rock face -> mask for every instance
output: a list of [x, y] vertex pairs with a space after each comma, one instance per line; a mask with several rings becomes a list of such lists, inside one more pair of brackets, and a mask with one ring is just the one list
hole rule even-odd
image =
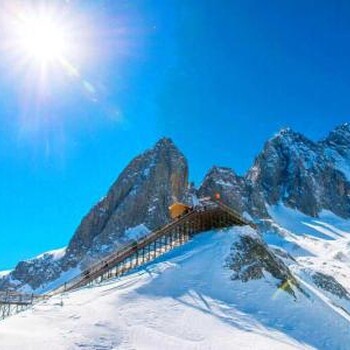
[[168, 212], [169, 205], [174, 201], [185, 201], [189, 199], [188, 193], [188, 168], [186, 159], [169, 138], [164, 138], [157, 143], [154, 148], [135, 158], [120, 175], [103, 199], [93, 207], [83, 219], [72, 238], [67, 248], [65, 255], [57, 261], [50, 263], [50, 257], [30, 260], [25, 262], [20, 262], [12, 273], [0, 280], [0, 289], [30, 287], [34, 289], [50, 280], [57, 279], [60, 274], [78, 266], [83, 268], [114, 250], [118, 245], [130, 239], [130, 229], [143, 225], [152, 230], [163, 225], [170, 220]]
[[261, 218], [268, 217], [268, 215], [263, 197], [258, 188], [248, 179], [246, 177], [238, 176], [232, 169], [224, 167], [219, 167], [215, 166], [209, 171], [200, 187], [198, 192], [200, 196], [209, 196], [211, 197], [217, 193], [219, 193], [223, 202], [229, 205], [242, 215], [247, 214], [255, 218]]
[[208, 196], [213, 197], [217, 193], [219, 193], [222, 201], [231, 206], [235, 208], [238, 212], [242, 214], [246, 208], [246, 204], [245, 200], [247, 196], [246, 189], [246, 185], [243, 177], [238, 176], [231, 168], [217, 167], [215, 166], [209, 171], [204, 180], [199, 190], [199, 196], [204, 197]]
[[29, 289], [36, 289], [41, 287], [45, 282], [54, 280], [60, 277], [62, 271], [62, 267], [60, 261], [54, 253], [49, 252], [42, 255], [34, 259], [19, 262], [15, 269], [8, 277], [3, 280], [4, 287], [9, 288], [20, 288], [24, 286], [24, 291], [32, 291]]
[[350, 218], [350, 124], [345, 124], [333, 130], [325, 140], [318, 142], [313, 142], [302, 135], [289, 129], [285, 129], [281, 131], [266, 143], [262, 151], [257, 157], [252, 167], [244, 177], [239, 177], [230, 170], [223, 168], [209, 171], [200, 189], [200, 193], [207, 194], [215, 192], [220, 192], [228, 203], [232, 204], [239, 212], [245, 211], [255, 218], [264, 218], [268, 217], [267, 205], [275, 205], [281, 202], [288, 207], [296, 209], [308, 215], [315, 217], [324, 209], [332, 211], [337, 215], [344, 218]]
[[318, 202], [316, 197], [320, 194], [313, 191], [318, 181], [314, 177], [320, 173], [319, 164], [324, 164], [321, 152], [320, 147], [299, 134], [295, 133], [289, 130], [283, 130], [275, 137], [266, 143], [262, 152], [257, 158], [254, 165], [247, 175], [247, 179], [251, 181], [258, 190], [262, 193], [268, 205], [272, 205], [276, 204], [280, 201], [290, 207], [296, 208], [312, 216], [316, 216], [319, 210]]
[[348, 160], [350, 159], [350, 123], [346, 123], [337, 127], [332, 131], [331, 131], [329, 135], [322, 143], [324, 146], [329, 148], [333, 151], [336, 152], [341, 156]]
[[[266, 143], [262, 153], [258, 156], [253, 167], [246, 176], [263, 195], [267, 204], [274, 205], [281, 201], [286, 206], [297, 209], [306, 214], [315, 217], [323, 209], [331, 210], [337, 215], [346, 218], [350, 217], [350, 185], [344, 173], [337, 168], [334, 161], [330, 155], [327, 142], [314, 143], [300, 134], [287, 129], [282, 131], [275, 137]], [[338, 132], [333, 131], [333, 139]]]
[[227, 267], [233, 271], [232, 280], [240, 280], [243, 282], [264, 278], [267, 272], [280, 282], [276, 286], [295, 296], [293, 289], [293, 285], [301, 289], [289, 269], [279, 257], [263, 242], [259, 236], [252, 231], [250, 234], [243, 234], [238, 237], [236, 242], [232, 246], [230, 254], [227, 260]]
[[342, 299], [350, 300], [350, 296], [348, 292], [339, 282], [335, 280], [335, 278], [329, 275], [323, 274], [325, 273], [316, 272], [316, 273], [312, 275], [312, 279], [316, 286]]
[[66, 257], [73, 264], [83, 259], [88, 251], [91, 255], [100, 256], [102, 246], [108, 247], [107, 251], [111, 251], [127, 229], [143, 224], [151, 230], [163, 225], [169, 221], [168, 207], [174, 201], [184, 201], [187, 194], [188, 184], [188, 168], [186, 160], [170, 139], [160, 139], [153, 149], [134, 159], [121, 174], [117, 180], [112, 186], [105, 197], [88, 213], [81, 223], [69, 244]]

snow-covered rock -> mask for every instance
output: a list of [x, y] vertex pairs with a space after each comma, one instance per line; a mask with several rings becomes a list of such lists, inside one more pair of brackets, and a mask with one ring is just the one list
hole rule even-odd
[[229, 168], [221, 167], [214, 166], [206, 175], [203, 182], [200, 187], [199, 192], [199, 196], [204, 197], [209, 196], [214, 197], [215, 193], [219, 193], [222, 200], [230, 206], [235, 208], [239, 213], [243, 213], [246, 206], [244, 201], [246, 197], [246, 188], [245, 183], [243, 178], [235, 174], [233, 170]]
[[[265, 202], [270, 205], [274, 205], [281, 201], [290, 208], [295, 208], [308, 215], [317, 216], [323, 209], [327, 209], [344, 218], [350, 218], [350, 185], [344, 172], [340, 171], [339, 167], [329, 153], [329, 142], [313, 142], [302, 135], [286, 128], [266, 143], [263, 150], [256, 160], [252, 168], [247, 174], [247, 178], [253, 185], [255, 192], [262, 193]], [[343, 144], [346, 140], [350, 145], [350, 134], [343, 133], [340, 139]], [[335, 138], [336, 130], [331, 133], [330, 138]], [[338, 164], [342, 155], [338, 153]]]
[[204, 194], [221, 193], [226, 202], [240, 212], [246, 212], [256, 219], [268, 218], [267, 206], [275, 205], [281, 202], [288, 207], [297, 209], [305, 214], [316, 217], [324, 210], [329, 210], [341, 217], [350, 218], [350, 124], [344, 124], [334, 129], [325, 140], [314, 142], [288, 128], [281, 131], [265, 143], [262, 151], [256, 158], [254, 163], [245, 176], [237, 176], [231, 169], [223, 168], [213, 168], [206, 176], [199, 191]]
[[294, 287], [301, 290], [299, 284], [283, 261], [278, 257], [272, 249], [270, 249], [260, 236], [251, 229], [247, 229], [243, 234], [238, 235], [231, 248], [230, 254], [227, 258], [226, 263], [229, 268], [233, 271], [231, 278], [234, 280], [240, 280], [243, 282], [265, 278], [267, 273], [268, 274], [277, 280], [276, 287], [289, 293], [295, 297]]

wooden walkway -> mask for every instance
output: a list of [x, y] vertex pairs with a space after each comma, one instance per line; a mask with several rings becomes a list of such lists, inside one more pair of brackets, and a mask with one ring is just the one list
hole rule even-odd
[[214, 229], [227, 228], [225, 227], [249, 225], [255, 227], [254, 225], [243, 218], [235, 211], [224, 204], [217, 202], [208, 201], [205, 205], [198, 207], [176, 220], [151, 233], [147, 236], [122, 247], [102, 261], [90, 267], [81, 274], [56, 290], [50, 293], [55, 294], [79, 288], [88, 285], [97, 284], [109, 279], [121, 276], [133, 269], [151, 261], [174, 248], [183, 244], [196, 234]]
[[255, 228], [255, 225], [246, 220], [231, 208], [220, 202], [207, 200], [186, 214], [144, 237], [127, 245], [122, 247], [115, 252], [96, 264], [91, 266], [79, 275], [58, 288], [44, 295], [38, 296], [26, 294], [12, 293], [0, 293], [0, 320], [6, 317], [24, 310], [30, 307], [36, 302], [64, 292], [71, 291], [89, 285], [98, 284], [106, 280], [124, 275], [129, 271], [153, 260], [176, 247], [184, 244], [195, 235], [209, 230], [227, 228], [225, 227], [249, 225]]
[[31, 307], [35, 302], [43, 300], [48, 297], [43, 295], [25, 294], [15, 292], [11, 292], [7, 291], [8, 292], [0, 292], [0, 320], [1, 320], [7, 317], [25, 310]]

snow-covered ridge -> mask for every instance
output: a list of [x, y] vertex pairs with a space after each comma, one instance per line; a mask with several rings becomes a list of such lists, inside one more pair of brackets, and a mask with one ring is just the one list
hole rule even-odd
[[0, 278], [9, 274], [12, 270], [3, 270], [5, 271], [0, 271]]
[[[188, 349], [282, 349], [346, 349], [350, 342], [349, 317], [342, 309], [347, 307], [346, 302], [315, 286], [310, 278], [296, 269], [295, 273], [308, 292], [308, 296], [297, 291], [295, 300], [287, 293], [275, 286], [279, 283], [267, 272], [263, 278], [244, 283], [238, 280], [232, 281], [232, 272], [225, 264], [234, 242], [240, 237], [258, 238], [257, 233], [245, 227], [201, 234], [184, 246], [178, 248], [129, 275], [94, 288], [84, 288], [78, 291], [54, 298], [44, 303], [36, 305], [34, 309], [5, 320], [0, 326], [1, 346], [7, 349], [22, 349], [30, 343], [31, 349], [77, 349], [83, 347], [87, 349]], [[316, 253], [325, 254], [320, 249], [328, 249], [330, 240], [321, 238], [315, 239], [316, 235], [304, 238], [300, 235], [299, 226], [314, 220], [295, 213], [288, 223], [295, 226], [299, 232], [294, 233], [282, 227], [280, 223], [274, 223], [284, 232], [284, 236], [275, 232], [266, 233], [266, 241], [273, 242], [269, 245], [290, 253], [294, 251], [291, 247], [295, 243], [296, 266], [314, 268], [304, 262], [306, 255], [301, 253], [303, 249], [312, 252], [313, 256], [308, 256], [311, 262], [317, 261]], [[350, 223], [326, 217], [319, 219], [319, 225], [338, 235], [332, 242], [348, 238], [346, 229], [350, 227]], [[286, 208], [270, 208], [279, 211], [280, 218], [290, 211]], [[350, 281], [350, 272], [344, 271]]]
[[29, 259], [29, 261], [32, 260], [40, 259], [45, 258], [49, 258], [53, 260], [54, 261], [61, 259], [64, 255], [66, 251], [66, 247], [62, 247], [64, 248], [53, 249], [55, 250], [48, 251], [37, 256], [33, 258]]

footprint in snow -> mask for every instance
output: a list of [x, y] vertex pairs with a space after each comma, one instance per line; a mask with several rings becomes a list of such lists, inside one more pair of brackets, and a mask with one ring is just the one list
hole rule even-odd
[[81, 318], [81, 316], [80, 315], [72, 314], [74, 315], [70, 315], [69, 318], [72, 319], [77, 320]]

